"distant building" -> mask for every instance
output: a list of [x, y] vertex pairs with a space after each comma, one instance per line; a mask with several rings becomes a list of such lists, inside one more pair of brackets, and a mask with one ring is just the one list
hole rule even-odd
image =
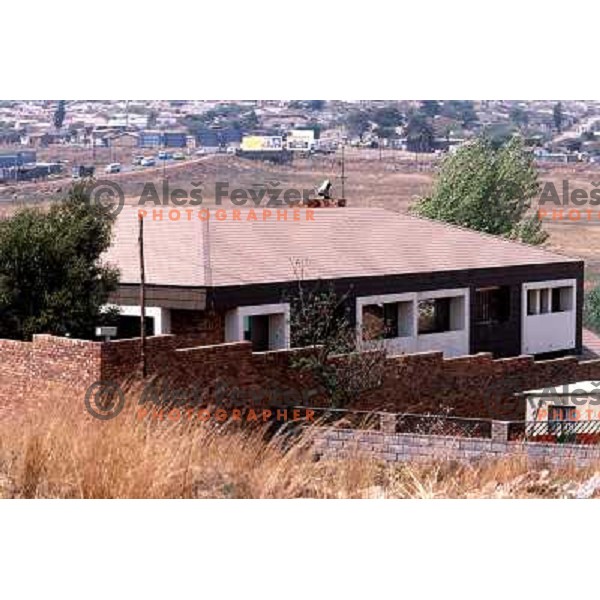
[[158, 148], [162, 145], [161, 141], [162, 137], [162, 133], [159, 131], [150, 131], [146, 130], [139, 133], [139, 147], [146, 148]]
[[309, 153], [315, 150], [315, 131], [312, 129], [296, 129], [290, 131], [286, 137], [286, 143], [287, 149], [293, 152]]
[[139, 147], [146, 148], [158, 148], [162, 147], [177, 148], [183, 148], [187, 147], [187, 134], [183, 131], [167, 131], [147, 130], [139, 133]]
[[187, 134], [183, 131], [165, 131], [162, 135], [162, 146], [172, 148], [185, 148], [187, 145]]
[[212, 151], [217, 152], [228, 147], [237, 147], [241, 143], [242, 137], [241, 131], [233, 128], [209, 128], [198, 130], [195, 137], [197, 146], [203, 148], [208, 152]]
[[0, 144], [6, 144], [4, 145], [14, 144], [18, 144], [21, 140], [21, 136], [20, 132], [16, 131], [0, 131]]
[[549, 152], [543, 149], [534, 151], [534, 155], [537, 161], [541, 163], [552, 164], [564, 164], [568, 163], [579, 162], [580, 158], [579, 153], [559, 152]]
[[110, 134], [106, 136], [107, 140], [107, 145], [111, 147], [128, 148], [136, 148], [139, 144], [139, 135], [135, 133], [129, 132]]
[[0, 168], [5, 169], [3, 168], [19, 167], [36, 162], [36, 152], [29, 150], [21, 150], [17, 151], [6, 151], [0, 152]]

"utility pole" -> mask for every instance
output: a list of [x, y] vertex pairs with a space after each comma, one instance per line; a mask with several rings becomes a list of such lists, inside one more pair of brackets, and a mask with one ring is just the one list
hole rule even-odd
[[146, 356], [146, 335], [145, 318], [146, 314], [145, 307], [145, 278], [144, 255], [143, 224], [143, 217], [140, 213], [139, 218], [139, 248], [140, 270], [140, 304], [141, 310], [140, 333], [141, 340], [140, 357], [142, 377], [145, 379], [147, 375]]
[[342, 147], [341, 173], [341, 183], [342, 199], [345, 199], [345, 178], [346, 180], [345, 173], [345, 144], [343, 144]]

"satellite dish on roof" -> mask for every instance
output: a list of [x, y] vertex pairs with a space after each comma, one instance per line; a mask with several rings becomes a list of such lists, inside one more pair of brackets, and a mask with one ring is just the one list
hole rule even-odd
[[330, 180], [326, 178], [317, 190], [317, 195], [325, 199], [330, 199], [331, 197], [330, 193], [331, 191], [332, 185]]

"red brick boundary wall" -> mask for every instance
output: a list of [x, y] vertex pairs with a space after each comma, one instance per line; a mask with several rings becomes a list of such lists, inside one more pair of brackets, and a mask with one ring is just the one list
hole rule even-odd
[[96, 343], [44, 335], [36, 335], [31, 343], [0, 339], [0, 415], [6, 411], [26, 407], [46, 407], [50, 397], [54, 402], [58, 398], [80, 398], [82, 403], [86, 388], [101, 377], [101, 345]]
[[[487, 354], [448, 359], [435, 352], [385, 358], [383, 386], [356, 398], [348, 408], [394, 412], [429, 413], [446, 413], [458, 416], [513, 420], [525, 419], [524, 399], [514, 397], [514, 393], [533, 388], [558, 385], [585, 380], [600, 380], [600, 360], [580, 361], [573, 357], [537, 362], [527, 356], [496, 360]], [[100, 380], [122, 383], [139, 377], [139, 339], [104, 342], [83, 341], [37, 334], [31, 342], [0, 340], [0, 410], [31, 404], [42, 407], [51, 393], [55, 397], [73, 398], [82, 403], [87, 387]], [[321, 405], [327, 402], [309, 374], [293, 368], [293, 360], [311, 351], [306, 349], [252, 353], [250, 342], [243, 342], [190, 348], [180, 347], [186, 341], [172, 335], [147, 338], [148, 375], [168, 380], [175, 386], [183, 389], [194, 386], [212, 394], [217, 380], [224, 380], [244, 391], [265, 392], [265, 398], [274, 390], [287, 394], [291, 403]], [[277, 405], [281, 398], [271, 398]]]

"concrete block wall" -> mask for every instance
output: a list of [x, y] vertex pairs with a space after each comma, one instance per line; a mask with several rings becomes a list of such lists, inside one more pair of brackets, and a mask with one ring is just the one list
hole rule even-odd
[[492, 460], [509, 457], [523, 458], [534, 463], [565, 466], [571, 464], [577, 467], [586, 467], [600, 464], [600, 446], [509, 441], [503, 437], [489, 439], [390, 433], [383, 431], [373, 431], [327, 428], [322, 428], [312, 433], [315, 453], [325, 459], [333, 459], [366, 457], [388, 462], [425, 461], [423, 462], [443, 460], [465, 462]]

